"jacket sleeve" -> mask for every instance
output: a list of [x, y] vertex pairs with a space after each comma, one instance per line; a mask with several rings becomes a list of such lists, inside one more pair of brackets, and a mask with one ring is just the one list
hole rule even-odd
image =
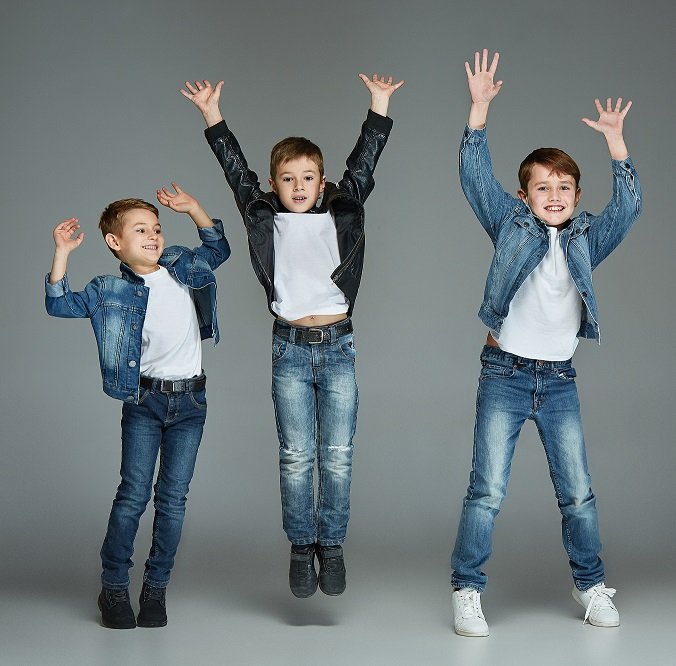
[[474, 129], [466, 127], [461, 141], [459, 160], [460, 182], [466, 198], [479, 221], [489, 235], [494, 244], [497, 240], [498, 230], [502, 221], [515, 209], [519, 202], [505, 191], [494, 176], [487, 141], [485, 129]]
[[619, 244], [626, 236], [634, 222], [639, 216], [642, 206], [642, 196], [638, 177], [631, 158], [623, 160], [612, 160], [613, 186], [612, 198], [600, 215], [596, 216], [588, 215], [587, 220], [589, 224], [588, 239], [591, 264], [594, 270]]
[[243, 217], [248, 202], [259, 197], [263, 194], [256, 173], [248, 168], [247, 162], [235, 137], [226, 125], [225, 120], [205, 129], [205, 137], [223, 170], [226, 179], [234, 195], [238, 209]]
[[70, 291], [67, 273], [57, 284], [49, 284], [49, 274], [45, 278], [45, 304], [48, 315], [65, 318], [90, 318], [102, 303], [102, 279], [98, 277], [89, 282], [83, 291], [75, 292]]
[[227, 260], [231, 253], [230, 247], [228, 242], [224, 235], [223, 224], [221, 220], [213, 219], [214, 227], [199, 228], [198, 233], [202, 241], [202, 245], [194, 249], [194, 252], [206, 261], [213, 270]]
[[386, 143], [393, 123], [391, 118], [382, 116], [369, 110], [366, 119], [362, 125], [360, 134], [356, 144], [346, 161], [346, 169], [338, 186], [362, 203], [367, 199], [375, 185], [373, 174], [379, 158]]

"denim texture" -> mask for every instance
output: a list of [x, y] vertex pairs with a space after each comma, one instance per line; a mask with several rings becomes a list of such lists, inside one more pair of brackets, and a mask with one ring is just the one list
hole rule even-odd
[[[279, 442], [280, 483], [283, 526], [289, 540], [294, 544], [338, 545], [344, 542], [350, 511], [350, 491], [354, 437], [358, 405], [358, 395], [354, 365], [356, 355], [352, 332], [337, 338], [334, 327], [325, 327], [325, 342], [316, 344], [294, 341], [293, 332], [290, 341], [273, 335], [272, 348], [272, 391]], [[315, 462], [317, 469], [317, 496], [315, 500]]]
[[[486, 282], [483, 301], [478, 315], [485, 325], [499, 333], [513, 296], [526, 278], [541, 261], [549, 248], [549, 237], [545, 224], [533, 215], [525, 203], [505, 192], [493, 174], [485, 129], [478, 130], [467, 127], [463, 136], [460, 151], [460, 178], [463, 191], [471, 207], [493, 243], [495, 251]], [[592, 272], [621, 242], [640, 213], [642, 204], [639, 180], [631, 158], [620, 161], [612, 160], [613, 192], [611, 199], [599, 216], [584, 212], [571, 219], [570, 225], [558, 235], [571, 276], [584, 304], [578, 337], [600, 339], [598, 308], [592, 282]]]
[[516, 443], [524, 422], [529, 419], [535, 422], [546, 454], [550, 474], [562, 519], [562, 537], [576, 587], [582, 591], [604, 580], [604, 570], [599, 554], [601, 549], [595, 499], [588, 470], [579, 403], [575, 381], [576, 373], [570, 361], [540, 361], [518, 357], [493, 347], [485, 346], [481, 356], [482, 366], [477, 394], [473, 458], [469, 486], [465, 497], [454, 550], [451, 558], [453, 588], [469, 587], [483, 592], [488, 578], [481, 568], [491, 555], [491, 544], [494, 522], [505, 494]]
[[168, 583], [180, 537], [185, 511], [186, 497], [193, 474], [207, 411], [206, 390], [183, 393], [163, 393], [145, 388], [138, 403], [126, 403], [122, 404], [122, 437], [121, 480], [111, 510], [106, 536], [101, 551], [103, 588], [122, 589], [129, 586], [129, 570], [132, 565], [133, 545], [140, 519], [151, 496], [156, 463], [159, 454], [159, 463], [153, 501], [155, 510], [150, 553], [145, 565], [144, 582], [154, 587], [164, 588]]
[[[124, 264], [120, 264], [121, 277], [110, 275], [99, 276], [90, 281], [83, 291], [74, 292], [70, 289], [67, 275], [55, 285], [48, 284], [48, 275], [45, 281], [45, 301], [47, 312], [53, 316], [67, 318], [89, 318], [96, 338], [104, 392], [111, 397], [128, 402], [137, 402], [140, 395], [139, 385], [142, 330], [146, 313], [149, 290], [144, 281]], [[202, 339], [213, 337], [215, 345], [219, 339], [216, 306], [216, 281], [213, 271], [230, 256], [230, 248], [225, 236], [221, 220], [214, 220], [214, 227], [197, 229], [203, 244], [193, 250], [180, 246], [166, 247], [158, 263], [165, 267], [173, 278], [191, 289]]]

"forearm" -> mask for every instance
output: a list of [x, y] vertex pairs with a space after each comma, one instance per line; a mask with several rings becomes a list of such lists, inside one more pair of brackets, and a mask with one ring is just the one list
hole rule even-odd
[[619, 161], [624, 160], [629, 156], [629, 153], [622, 135], [605, 135], [611, 159]]
[[472, 129], [481, 129], [485, 128], [490, 102], [472, 102], [470, 109], [467, 125]]
[[67, 264], [69, 252], [63, 251], [57, 248], [55, 251], [49, 277], [49, 283], [53, 285], [60, 281], [66, 273], [67, 269]]
[[195, 210], [188, 211], [188, 215], [189, 215], [195, 224], [198, 229], [203, 228], [209, 228], [215, 226], [212, 220], [204, 210], [199, 204]]

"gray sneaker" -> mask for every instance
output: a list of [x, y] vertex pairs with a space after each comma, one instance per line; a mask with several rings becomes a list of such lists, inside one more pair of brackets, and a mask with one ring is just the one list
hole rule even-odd
[[289, 580], [289, 585], [294, 596], [301, 598], [306, 598], [311, 596], [315, 593], [318, 583], [318, 578], [314, 563], [315, 553], [315, 545], [311, 544], [304, 547], [293, 546], [291, 552], [290, 557]]

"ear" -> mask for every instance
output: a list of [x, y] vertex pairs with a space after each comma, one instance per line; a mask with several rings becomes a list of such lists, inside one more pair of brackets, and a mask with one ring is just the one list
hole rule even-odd
[[527, 193], [522, 190], [522, 189], [517, 190], [517, 195], [520, 200], [525, 203], [528, 204], [528, 198]]
[[268, 180], [269, 185], [274, 193], [278, 194], [277, 193], [276, 185], [274, 179], [270, 177]]
[[111, 250], [116, 251], [120, 251], [120, 244], [116, 236], [112, 233], [108, 233], [105, 237], [105, 241]]
[[320, 184], [319, 191], [320, 193], [324, 191], [326, 183], [326, 177], [324, 176], [322, 176]]
[[575, 206], [577, 206], [581, 198], [581, 194], [582, 194], [581, 188], [578, 187], [576, 192], [575, 199]]

